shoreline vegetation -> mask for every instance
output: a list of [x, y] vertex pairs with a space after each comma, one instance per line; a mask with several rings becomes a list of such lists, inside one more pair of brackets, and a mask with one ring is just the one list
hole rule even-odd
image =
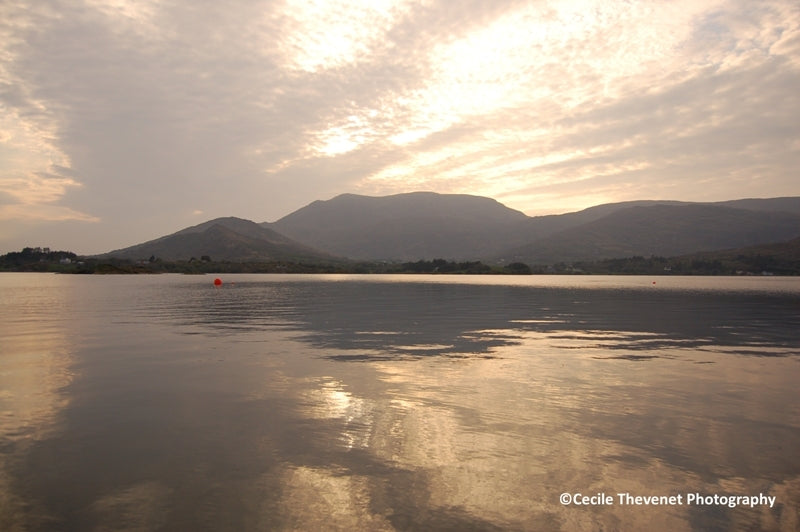
[[195, 274], [228, 273], [283, 273], [422, 274], [539, 275], [553, 274], [592, 275], [763, 275], [800, 276], [800, 260], [769, 255], [732, 255], [726, 252], [708, 253], [682, 257], [645, 257], [639, 256], [568, 263], [562, 262], [546, 265], [530, 265], [520, 262], [490, 265], [477, 261], [454, 261], [441, 258], [408, 262], [364, 261], [347, 261], [313, 262], [298, 260], [245, 262], [215, 261], [209, 256], [172, 261], [164, 260], [154, 256], [137, 261], [117, 258], [82, 257], [68, 251], [52, 251], [48, 248], [25, 248], [21, 251], [0, 255], [0, 272], [45, 272], [75, 274], [147, 274], [170, 273]]

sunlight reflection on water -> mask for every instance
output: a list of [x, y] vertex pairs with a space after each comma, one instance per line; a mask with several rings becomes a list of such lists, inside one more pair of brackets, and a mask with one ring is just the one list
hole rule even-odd
[[[505, 529], [796, 529], [800, 499], [800, 414], [795, 387], [800, 373], [800, 291], [795, 281], [755, 281], [659, 278], [657, 292], [640, 278], [486, 278], [310, 276], [233, 276], [218, 290], [204, 277], [84, 277], [25, 275], [0, 278], [3, 291], [0, 444], [0, 529], [111, 528], [222, 530], [299, 529], [380, 530]], [[776, 508], [561, 506], [561, 492], [656, 494], [688, 493], [770, 494], [779, 498]]]

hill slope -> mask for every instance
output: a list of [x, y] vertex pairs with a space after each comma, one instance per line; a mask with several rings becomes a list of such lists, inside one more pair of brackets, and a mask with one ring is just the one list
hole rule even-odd
[[682, 257], [677, 257], [676, 260], [690, 261], [688, 260], [715, 261], [721, 263], [734, 273], [739, 272], [757, 273], [764, 272], [776, 273], [784, 275], [800, 275], [800, 237], [786, 242], [767, 244], [713, 252], [704, 252]]
[[382, 197], [370, 197], [345, 194], [326, 201], [317, 201], [271, 224], [262, 224], [296, 240], [336, 255], [369, 260], [412, 260], [438, 258], [461, 260], [519, 261], [535, 264], [652, 254], [667, 256], [783, 241], [800, 235], [800, 198], [747, 199], [713, 203], [694, 203], [674, 201], [634, 201], [600, 205], [577, 212], [558, 215], [529, 217], [488, 198], [421, 192]]
[[519, 233], [528, 217], [522, 213], [504, 206], [493, 199], [466, 195], [446, 195], [427, 192], [418, 192], [382, 197], [372, 197], [344, 194], [327, 201], [317, 201], [271, 224], [262, 224], [294, 239], [330, 253], [357, 259], [385, 259], [414, 260], [433, 257], [471, 259], [489, 256], [507, 246], [503, 235], [514, 232]]
[[492, 199], [476, 196], [420, 192], [382, 197], [372, 197], [344, 194], [327, 201], [316, 201], [273, 223], [260, 224], [233, 217], [212, 220], [136, 246], [110, 252], [105, 255], [142, 261], [152, 256], [167, 260], [185, 260], [210, 256], [213, 261], [251, 262], [282, 261], [331, 262], [336, 256], [354, 259], [414, 261], [437, 258], [460, 261], [524, 262], [533, 265], [637, 256], [673, 256], [786, 241], [800, 236], [800, 198], [749, 199], [714, 203], [693, 203], [670, 201], [639, 201], [600, 205], [579, 212], [550, 216], [529, 217]]
[[598, 219], [562, 230], [511, 250], [499, 256], [502, 260], [542, 264], [564, 261], [591, 260], [638, 255], [677, 256], [696, 252], [736, 248], [789, 240], [800, 235], [800, 215], [788, 212], [773, 212], [763, 209], [757, 211], [725, 206], [719, 204], [660, 203], [651, 205], [638, 205], [620, 209]]
[[107, 253], [103, 256], [140, 260], [147, 259], [152, 256], [165, 260], [185, 260], [207, 256], [216, 261], [232, 261], [236, 262], [290, 260], [326, 261], [333, 257], [296, 242], [272, 230], [250, 221], [233, 217], [215, 219], [148, 242]]

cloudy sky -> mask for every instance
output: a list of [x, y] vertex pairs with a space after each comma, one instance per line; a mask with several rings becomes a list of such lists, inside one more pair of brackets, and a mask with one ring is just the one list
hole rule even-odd
[[311, 202], [347, 192], [378, 196], [417, 190], [487, 195], [530, 215], [572, 211], [601, 203], [635, 199], [717, 200], [800, 195], [800, 4], [795, 0], [556, 1], [388, 0], [301, 1], [1, 0], [0, 5], [0, 254], [28, 245], [95, 253], [136, 244], [215, 217], [232, 215], [259, 221], [275, 220]]

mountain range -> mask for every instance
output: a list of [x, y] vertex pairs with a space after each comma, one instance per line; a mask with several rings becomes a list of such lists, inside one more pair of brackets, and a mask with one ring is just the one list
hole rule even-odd
[[489, 198], [469, 195], [414, 192], [381, 197], [344, 194], [326, 201], [316, 201], [274, 222], [259, 223], [232, 217], [215, 219], [142, 244], [110, 252], [104, 255], [137, 260], [157, 257], [166, 260], [187, 260], [203, 256], [232, 262], [285, 261], [335, 262], [340, 260], [403, 261], [437, 258], [452, 260], [480, 260], [493, 263], [523, 262], [533, 264], [649, 255], [670, 256], [784, 242], [800, 236], [800, 197], [737, 200], [712, 203], [668, 201], [639, 201], [605, 204], [566, 214], [531, 217]]
[[246, 262], [273, 261], [309, 261], [314, 262], [336, 260], [334, 257], [299, 243], [269, 228], [248, 220], [234, 217], [226, 217], [212, 220], [151, 241], [107, 253], [103, 256], [114, 257], [135, 260], [143, 260], [152, 257], [170, 261], [209, 258], [219, 261]]

